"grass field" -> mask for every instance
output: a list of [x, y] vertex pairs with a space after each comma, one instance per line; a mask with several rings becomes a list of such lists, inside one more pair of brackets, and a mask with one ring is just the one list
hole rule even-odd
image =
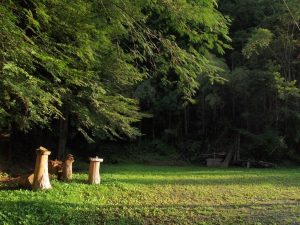
[[0, 224], [119, 224], [281, 224], [300, 224], [300, 169], [213, 169], [193, 167], [166, 167], [135, 165], [105, 165], [101, 168], [102, 184], [93, 186], [86, 184], [87, 175], [83, 173], [76, 173], [74, 179], [71, 183], [63, 183], [52, 180], [53, 190], [40, 192], [34, 192], [27, 190], [4, 190], [3, 184], [0, 193]]

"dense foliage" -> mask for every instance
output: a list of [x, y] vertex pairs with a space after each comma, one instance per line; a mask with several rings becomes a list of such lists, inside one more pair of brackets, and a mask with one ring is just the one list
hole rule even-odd
[[299, 160], [299, 115], [299, 55], [300, 31], [299, 27], [300, 9], [296, 1], [278, 1], [274, 2], [269, 0], [257, 1], [256, 5], [253, 0], [245, 1], [228, 1], [224, 0], [219, 2], [219, 9], [224, 16], [228, 16], [231, 22], [230, 29], [231, 44], [232, 48], [227, 50], [223, 59], [216, 53], [210, 57], [210, 62], [218, 68], [223, 69], [219, 76], [224, 82], [213, 83], [206, 77], [200, 77], [199, 86], [191, 104], [181, 104], [176, 96], [177, 92], [172, 89], [162, 89], [162, 80], [154, 83], [153, 93], [154, 97], [150, 108], [154, 114], [153, 123], [145, 121], [145, 132], [151, 134], [153, 138], [158, 138], [178, 148], [183, 157], [190, 160], [199, 160], [209, 153], [234, 151], [235, 159], [259, 159], [280, 161], [287, 159]]
[[[84, 137], [88, 143], [105, 139], [115, 140], [132, 139], [143, 134], [138, 143], [151, 141], [175, 148], [181, 156], [188, 160], [199, 160], [206, 153], [234, 150], [236, 159], [242, 158], [265, 159], [271, 157], [278, 160], [284, 157], [292, 159], [299, 157], [300, 125], [298, 79], [299, 81], [300, 7], [297, 0], [280, 1], [260, 0], [233, 1], [225, 0], [124, 0], [37, 0], [1, 1], [0, 10], [0, 130], [1, 136], [10, 135], [13, 144], [24, 131], [37, 138], [30, 143], [30, 149], [38, 143], [43, 144], [44, 136], [50, 136], [55, 142], [58, 157], [65, 155], [65, 146], [72, 142], [76, 144]], [[48, 130], [44, 135], [40, 135], [43, 130]]]

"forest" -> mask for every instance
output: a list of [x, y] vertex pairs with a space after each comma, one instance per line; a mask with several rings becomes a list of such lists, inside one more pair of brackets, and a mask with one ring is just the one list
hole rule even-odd
[[166, 224], [241, 225], [297, 225], [300, 221], [300, 0], [0, 0], [0, 225], [85, 224], [89, 225]]
[[8, 161], [18, 158], [32, 158], [32, 149], [41, 145], [50, 148], [59, 159], [69, 153], [85, 156], [97, 153], [104, 155], [113, 162], [112, 154], [121, 156], [127, 152], [143, 152], [173, 157], [190, 163], [200, 163], [206, 155], [233, 152], [235, 159], [264, 160], [279, 163], [285, 161], [300, 162], [300, 118], [299, 84], [300, 74], [300, 7], [299, 0], [222, 0], [218, 1], [210, 0], [74, 0], [70, 1], [44, 0], [2, 0], [0, 7], [1, 28], [0, 41], [1, 45], [0, 56], [0, 118], [1, 152]]

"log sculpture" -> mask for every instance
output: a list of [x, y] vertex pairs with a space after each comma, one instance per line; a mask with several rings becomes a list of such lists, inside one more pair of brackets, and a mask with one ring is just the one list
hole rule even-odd
[[103, 159], [96, 157], [94, 158], [89, 158], [90, 162], [89, 169], [89, 178], [88, 182], [91, 184], [100, 184], [101, 179], [100, 174], [100, 162], [103, 162]]
[[56, 159], [57, 160], [49, 160], [48, 166], [48, 170], [49, 174], [53, 175], [57, 175], [60, 171], [62, 171], [63, 166], [63, 162]]
[[18, 186], [24, 188], [31, 188], [33, 184], [34, 178], [34, 174], [26, 174], [28, 175], [23, 175], [19, 177], [18, 178]]
[[74, 158], [72, 154], [68, 154], [66, 158], [66, 159], [63, 164], [62, 175], [62, 180], [67, 181], [73, 180], [72, 179], [72, 165], [74, 161]]
[[35, 166], [33, 183], [32, 188], [34, 190], [40, 190], [51, 189], [52, 187], [50, 183], [48, 171], [48, 156], [52, 153], [43, 147], [39, 147], [36, 151], [37, 156], [36, 158], [36, 162]]
[[50, 160], [48, 166], [50, 176], [51, 175], [56, 175], [58, 180], [61, 180], [62, 179], [63, 167], [63, 162], [56, 159], [57, 160]]

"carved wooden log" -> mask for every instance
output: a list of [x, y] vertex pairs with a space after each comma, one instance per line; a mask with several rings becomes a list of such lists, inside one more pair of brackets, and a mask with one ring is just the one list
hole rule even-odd
[[30, 188], [32, 187], [34, 178], [34, 174], [26, 174], [28, 175], [24, 175], [18, 178], [18, 186], [26, 188]]
[[36, 151], [37, 156], [36, 161], [34, 174], [34, 178], [32, 188], [34, 190], [38, 190], [51, 189], [52, 187], [50, 183], [48, 171], [48, 156], [52, 153], [43, 147], [39, 147]]
[[62, 180], [67, 181], [73, 180], [72, 179], [72, 165], [74, 161], [74, 159], [73, 155], [69, 154], [68, 154], [65, 161], [64, 160], [63, 167], [62, 176]]
[[49, 160], [48, 166], [48, 170], [49, 174], [54, 175], [58, 175], [59, 172], [62, 172], [63, 164], [63, 162], [56, 159], [57, 160]]
[[100, 184], [101, 179], [100, 174], [100, 162], [103, 162], [103, 159], [97, 157], [95, 158], [88, 158], [90, 159], [89, 172], [89, 178], [88, 182], [91, 184]]

